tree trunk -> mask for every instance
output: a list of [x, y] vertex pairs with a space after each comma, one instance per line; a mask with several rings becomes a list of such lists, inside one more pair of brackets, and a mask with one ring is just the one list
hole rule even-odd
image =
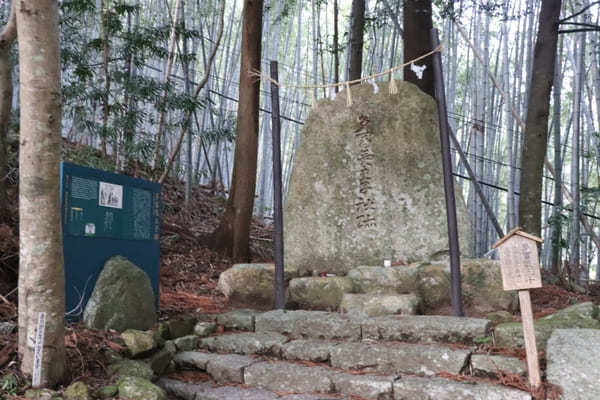
[[46, 314], [45, 332], [41, 357], [41, 386], [52, 386], [62, 379], [65, 367], [64, 327], [65, 295], [59, 192], [60, 130], [61, 121], [60, 54], [58, 35], [58, 3], [54, 0], [20, 0], [17, 12], [17, 21], [21, 91], [20, 96], [20, 158], [19, 171], [20, 193], [19, 198], [20, 238], [19, 305], [19, 352], [21, 359], [21, 371], [30, 376], [34, 371], [34, 350], [38, 319], [41, 312]]
[[8, 197], [6, 183], [6, 179], [8, 171], [8, 158], [7, 139], [9, 127], [12, 103], [13, 88], [12, 79], [12, 73], [13, 67], [10, 55], [10, 50], [17, 34], [15, 12], [17, 7], [13, 5], [7, 23], [0, 34], [0, 223], [5, 222], [9, 215], [8, 204]]
[[365, 14], [365, 0], [352, 0], [351, 24], [350, 47], [349, 74], [348, 79], [353, 80], [360, 79], [362, 72], [362, 59], [363, 43]]
[[221, 219], [219, 227], [214, 231], [210, 239], [212, 247], [226, 254], [231, 255], [234, 262], [246, 262], [250, 260], [249, 237], [255, 191], [258, 143], [259, 99], [260, 82], [249, 75], [250, 70], [260, 70], [261, 62], [262, 18], [263, 0], [245, 0], [243, 14], [242, 50], [239, 83], [239, 99], [236, 128], [237, 130], [232, 183], [230, 190], [230, 195], [225, 212]]
[[522, 152], [528, 156], [522, 158], [522, 172], [520, 176], [520, 185], [521, 191], [519, 205], [519, 221], [524, 231], [537, 236], [541, 235], [541, 205], [543, 169], [547, 143], [547, 136], [550, 96], [554, 75], [555, 61], [557, 49], [558, 29], [558, 23], [561, 7], [561, 0], [547, 0], [542, 3], [540, 12], [539, 25], [534, 55], [532, 81], [530, 87], [530, 92], [523, 147]]
[[[404, 0], [403, 12], [404, 34], [403, 33], [404, 52], [404, 62], [407, 62], [431, 51], [430, 31], [432, 27], [432, 4], [431, 0]], [[418, 65], [426, 65], [421, 80], [414, 71], [411, 71], [411, 65], [404, 67], [404, 80], [413, 83], [430, 96], [434, 97], [434, 91], [432, 61], [432, 57], [428, 57], [420, 61]]]

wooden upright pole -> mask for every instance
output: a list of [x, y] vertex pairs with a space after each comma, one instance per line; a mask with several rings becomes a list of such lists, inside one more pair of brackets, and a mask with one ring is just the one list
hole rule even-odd
[[271, 61], [270, 66], [270, 73], [273, 80], [271, 83], [272, 139], [272, 145], [274, 200], [274, 215], [275, 235], [274, 239], [275, 267], [275, 309], [285, 309], [284, 274], [283, 251], [284, 251], [283, 236], [282, 194], [282, 181], [280, 132], [279, 86], [273, 82], [278, 82], [278, 65], [277, 61]]
[[518, 290], [524, 337], [529, 377], [529, 382], [532, 388], [537, 388], [541, 385], [540, 370], [537, 349], [532, 308], [529, 290]]
[[[433, 68], [435, 92], [438, 106], [438, 110], [442, 157], [445, 195], [446, 203], [448, 234], [450, 253], [451, 279], [451, 299], [453, 314], [456, 316], [464, 316], [462, 300], [461, 275], [460, 268], [460, 252], [459, 248], [454, 185], [452, 173], [452, 168], [449, 137], [449, 126], [447, 118], [445, 92], [440, 51], [433, 54]], [[431, 31], [431, 43], [433, 50], [439, 46], [439, 42], [437, 29], [433, 28]]]

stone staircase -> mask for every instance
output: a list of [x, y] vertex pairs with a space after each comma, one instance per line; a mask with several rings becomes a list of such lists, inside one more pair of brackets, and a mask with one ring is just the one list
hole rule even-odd
[[246, 310], [219, 315], [216, 322], [229, 331], [223, 334], [199, 339], [195, 350], [178, 352], [173, 358], [178, 370], [199, 370], [211, 379], [192, 383], [164, 377], [157, 383], [173, 397], [188, 400], [236, 399], [253, 400], [286, 399], [291, 400], [360, 399], [393, 400], [449, 399], [484, 400], [518, 400], [532, 399], [530, 394], [519, 390], [484, 382], [461, 382], [440, 377], [452, 375], [494, 374], [500, 370], [510, 373], [525, 374], [525, 364], [519, 359], [503, 356], [478, 354], [475, 343], [490, 340], [491, 324], [489, 320], [440, 316], [396, 316], [361, 318], [350, 315], [320, 311], [272, 311], [261, 313]]

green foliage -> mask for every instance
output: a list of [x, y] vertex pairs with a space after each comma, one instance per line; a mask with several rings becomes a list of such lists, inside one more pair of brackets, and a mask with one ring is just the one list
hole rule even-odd
[[[103, 138], [114, 147], [118, 146], [125, 151], [126, 157], [134, 155], [147, 162], [152, 154], [153, 138], [157, 128], [156, 114], [166, 110], [178, 123], [183, 115], [206, 105], [206, 100], [197, 100], [185, 93], [181, 82], [170, 82], [164, 85], [160, 80], [145, 73], [141, 74], [138, 70], [152, 68], [158, 61], [160, 66], [168, 56], [168, 42], [172, 26], [138, 23], [133, 23], [134, 19], [141, 9], [122, 0], [112, 1], [108, 7], [105, 3], [99, 19], [94, 0], [68, 0], [61, 3], [61, 28], [63, 83], [63, 114], [73, 122], [73, 130], [79, 134]], [[186, 29], [182, 23], [175, 27], [179, 39], [200, 37], [199, 31]], [[179, 61], [191, 63], [196, 59], [196, 54], [179, 54]], [[111, 88], [107, 94], [105, 62], [107, 62]], [[81, 29], [88, 25], [99, 26], [99, 31]], [[149, 112], [145, 104], [153, 105], [155, 112]], [[105, 127], [103, 115], [107, 109], [108, 117]], [[105, 61], [105, 51], [109, 57]]]
[[5, 399], [4, 395], [15, 396], [17, 395], [21, 385], [19, 379], [14, 373], [8, 373], [0, 378], [0, 398], [1, 400]]

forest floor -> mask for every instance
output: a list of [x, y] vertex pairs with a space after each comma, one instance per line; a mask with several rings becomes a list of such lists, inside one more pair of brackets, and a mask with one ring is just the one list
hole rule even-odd
[[[184, 186], [181, 182], [169, 181], [164, 184], [162, 193], [163, 205], [161, 232], [160, 299], [160, 320], [182, 315], [218, 313], [229, 310], [224, 297], [216, 290], [219, 274], [232, 265], [230, 259], [213, 251], [204, 245], [203, 237], [215, 229], [225, 205], [223, 197], [215, 188], [195, 186], [189, 206], [184, 205]], [[76, 380], [83, 380], [92, 388], [106, 383], [106, 367], [103, 355], [105, 349], [121, 350], [117, 332], [106, 332], [87, 329], [80, 323], [69, 323], [66, 329], [67, 371], [65, 386]], [[9, 192], [12, 203], [10, 208], [11, 216], [8, 222], [0, 225], [0, 321], [17, 321], [18, 219], [18, 209], [16, 177], [14, 167], [11, 172]], [[600, 303], [600, 296], [572, 292], [556, 285], [545, 284], [543, 288], [532, 290], [532, 296], [535, 318], [547, 315], [571, 305], [585, 301]], [[19, 374], [16, 348], [17, 336], [16, 332], [7, 336], [0, 335], [0, 378], [11, 371], [18, 379], [18, 388], [0, 388], [0, 398], [18, 399], [23, 397], [12, 396], [27, 387], [27, 380]], [[252, 262], [268, 262], [273, 259], [272, 244], [273, 229], [270, 224], [253, 220], [251, 232], [251, 246]], [[79, 163], [90, 158], [90, 151], [65, 142], [64, 159]], [[146, 179], [149, 175], [146, 171], [140, 169], [127, 172], [131, 175]], [[94, 167], [103, 167], [97, 164], [86, 163]], [[450, 310], [437, 310], [442, 314]], [[97, 159], [99, 154], [92, 152]], [[504, 379], [517, 379], [512, 376]]]

